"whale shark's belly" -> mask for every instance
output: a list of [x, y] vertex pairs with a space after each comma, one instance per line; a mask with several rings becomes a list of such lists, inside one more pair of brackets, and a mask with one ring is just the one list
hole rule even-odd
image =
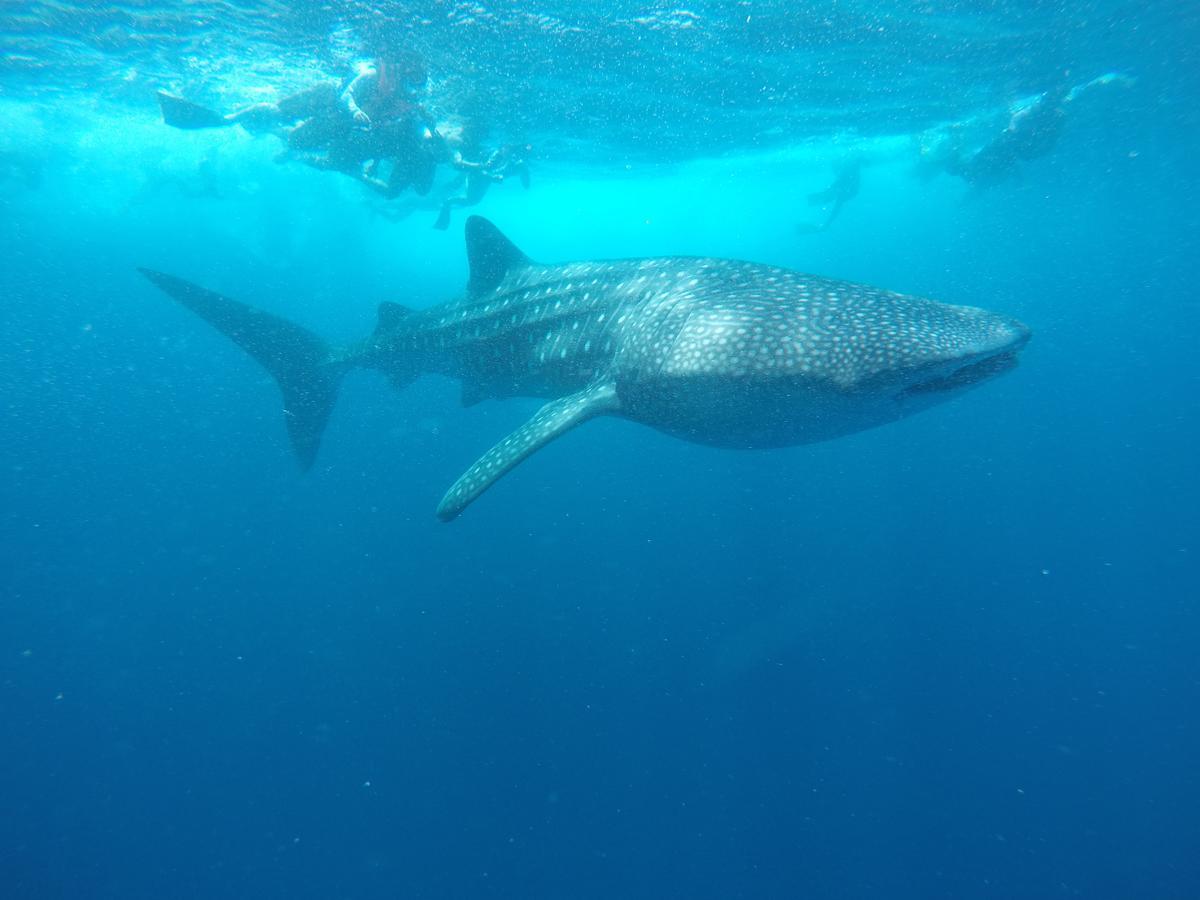
[[750, 449], [782, 447], [827, 440], [884, 424], [904, 416], [908, 411], [889, 394], [868, 390], [847, 390], [803, 376], [769, 379], [735, 379], [724, 376], [699, 375], [616, 382], [623, 416], [688, 441], [721, 447]]

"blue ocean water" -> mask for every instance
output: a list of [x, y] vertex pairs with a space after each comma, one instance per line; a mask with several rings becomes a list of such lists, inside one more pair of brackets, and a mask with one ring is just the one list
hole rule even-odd
[[[9, 3], [0, 16], [0, 722], [0, 896], [7, 898], [1200, 897], [1200, 545], [1198, 326], [1200, 19], [1193, 4], [880, 2], [621, 4], [80, 3]], [[750, 259], [1009, 313], [1035, 331], [1017, 371], [911, 419], [823, 444], [764, 453], [688, 445], [626, 421], [597, 419], [539, 452], [451, 525], [432, 516], [441, 494], [480, 453], [531, 415], [539, 400], [460, 405], [457, 385], [429, 377], [398, 393], [374, 372], [348, 378], [312, 472], [300, 474], [290, 454], [274, 383], [254, 362], [136, 275], [138, 265], [172, 272], [349, 342], [370, 332], [380, 300], [427, 306], [460, 295], [467, 276], [459, 211], [447, 233], [431, 229], [436, 203], [378, 197], [348, 177], [277, 160], [279, 140], [237, 128], [180, 132], [162, 124], [153, 92], [162, 88], [222, 109], [281, 97], [319, 77], [343, 78], [385, 32], [427, 61], [429, 107], [486, 121], [492, 139], [531, 142], [531, 185], [497, 184], [477, 208], [539, 261], [689, 254]], [[1057, 145], [987, 188], [918, 166], [922, 134], [1001, 131], [1012, 105], [1111, 72], [1123, 76], [1074, 102]], [[823, 212], [807, 203], [849, 158], [862, 161], [861, 189], [827, 230], [808, 234]]]

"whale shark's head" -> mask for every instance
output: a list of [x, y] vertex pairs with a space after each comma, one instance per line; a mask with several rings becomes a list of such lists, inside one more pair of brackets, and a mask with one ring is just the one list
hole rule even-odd
[[893, 364], [862, 380], [857, 387], [866, 390], [878, 390], [893, 397], [907, 414], [945, 400], [957, 393], [981, 384], [1016, 367], [1019, 352], [1031, 338], [1031, 330], [1022, 322], [977, 308], [931, 304], [937, 310], [931, 321], [927, 311], [893, 332], [891, 338], [899, 344], [890, 351], [899, 357]]
[[843, 427], [851, 431], [908, 416], [948, 400], [1017, 367], [1019, 353], [1031, 337], [1031, 331], [1023, 322], [974, 307], [949, 305], [916, 298], [876, 295], [862, 304], [839, 311], [840, 329], [817, 341], [824, 364], [811, 367], [818, 380], [828, 380], [836, 390], [827, 399], [828, 425], [837, 429], [839, 416], [844, 416]]
[[1030, 338], [1030, 329], [1019, 321], [974, 307], [950, 305], [842, 282], [772, 271], [751, 288], [715, 293], [690, 311], [678, 331], [656, 345], [665, 349], [655, 376], [636, 383], [618, 383], [625, 409], [638, 419], [691, 440], [728, 446], [776, 446], [822, 440], [893, 421], [942, 402], [1015, 367], [1018, 353]]

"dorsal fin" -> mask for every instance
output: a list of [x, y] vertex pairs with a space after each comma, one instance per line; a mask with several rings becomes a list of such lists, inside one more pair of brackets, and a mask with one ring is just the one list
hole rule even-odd
[[395, 330], [404, 319], [411, 315], [412, 310], [400, 304], [384, 301], [379, 304], [377, 316], [376, 336], [377, 335]]
[[496, 288], [509, 271], [533, 264], [531, 260], [521, 251], [488, 220], [479, 216], [472, 216], [467, 219], [465, 228], [466, 244], [470, 274], [468, 293], [472, 296], [477, 296]]

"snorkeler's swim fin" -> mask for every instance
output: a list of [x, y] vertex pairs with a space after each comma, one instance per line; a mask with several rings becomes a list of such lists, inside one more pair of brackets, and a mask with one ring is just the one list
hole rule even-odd
[[808, 195], [807, 200], [809, 204], [814, 206], [827, 204], [836, 197], [836, 187], [830, 187], [830, 188], [817, 192]]
[[194, 130], [230, 126], [231, 122], [215, 111], [159, 90], [157, 94], [164, 123], [172, 127], [188, 130]]

